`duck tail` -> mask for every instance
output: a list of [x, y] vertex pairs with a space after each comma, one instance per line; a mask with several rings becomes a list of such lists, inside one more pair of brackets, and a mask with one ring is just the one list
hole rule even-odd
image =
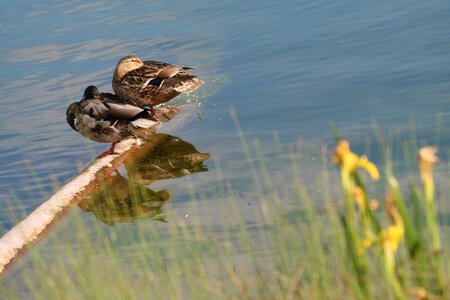
[[192, 79], [182, 81], [179, 85], [174, 88], [174, 90], [180, 93], [190, 93], [196, 90], [204, 84], [204, 81], [201, 80], [195, 77], [191, 78]]
[[159, 122], [157, 121], [144, 118], [140, 118], [130, 122], [130, 124], [137, 128], [144, 128], [149, 129], [147, 128], [153, 127], [159, 124]]

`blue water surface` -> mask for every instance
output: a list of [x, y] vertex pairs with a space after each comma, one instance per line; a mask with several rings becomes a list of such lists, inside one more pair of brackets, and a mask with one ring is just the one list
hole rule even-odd
[[[144, 59], [157, 60], [194, 67], [196, 74], [206, 82], [202, 90], [190, 97], [201, 104], [202, 118], [194, 116], [190, 122], [170, 133], [213, 155], [206, 165], [214, 169], [214, 159], [222, 164], [225, 178], [232, 180], [250, 176], [246, 159], [242, 153], [235, 123], [230, 116], [230, 108], [235, 111], [242, 129], [249, 143], [259, 139], [274, 178], [286, 169], [278, 163], [273, 137], [275, 131], [283, 143], [291, 143], [301, 140], [304, 145], [333, 145], [330, 127], [335, 125], [343, 135], [351, 136], [356, 145], [372, 134], [374, 121], [383, 131], [392, 129], [406, 131], [413, 127], [419, 130], [419, 139], [432, 143], [439, 131], [439, 145], [444, 153], [449, 144], [448, 119], [450, 92], [450, 3], [446, 1], [386, 1], [366, 2], [344, 1], [121, 1], [6, 1], [0, 4], [0, 206], [0, 225], [7, 230], [13, 225], [9, 215], [31, 212], [54, 191], [54, 186], [65, 183], [108, 146], [84, 139], [66, 124], [65, 111], [69, 103], [80, 99], [85, 86], [94, 84], [104, 91], [111, 92], [111, 78], [116, 62], [124, 55], [135, 54]], [[190, 196], [183, 187], [192, 180], [198, 189], [214, 179], [214, 172], [163, 182], [160, 187], [173, 186], [172, 207]], [[242, 185], [237, 192], [248, 193], [252, 186]], [[216, 205], [212, 198], [208, 205]]]

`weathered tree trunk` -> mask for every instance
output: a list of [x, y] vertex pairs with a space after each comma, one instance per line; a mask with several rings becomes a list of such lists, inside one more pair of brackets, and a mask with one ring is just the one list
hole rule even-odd
[[[27, 246], [37, 242], [54, 223], [70, 208], [76, 204], [87, 195], [98, 185], [98, 181], [101, 176], [108, 176], [119, 166], [138, 144], [136, 138], [130, 138], [117, 144], [115, 150], [115, 154], [100, 158], [95, 159], [93, 162], [56, 192], [29, 215], [0, 238], [0, 275], [22, 252], [26, 251]], [[192, 110], [192, 106], [178, 107], [167, 107], [156, 109], [155, 110], [159, 120], [166, 122], [170, 120], [182, 110], [187, 111]], [[179, 118], [170, 123], [169, 127], [182, 125], [192, 113], [185, 112], [181, 114]], [[146, 140], [142, 140], [144, 144]]]

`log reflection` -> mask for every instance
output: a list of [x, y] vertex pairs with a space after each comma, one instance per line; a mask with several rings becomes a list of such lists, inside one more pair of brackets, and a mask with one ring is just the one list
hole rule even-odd
[[158, 180], [182, 177], [198, 172], [208, 171], [203, 162], [210, 157], [210, 153], [201, 153], [191, 144], [176, 137], [159, 133], [153, 135], [150, 140], [140, 147], [123, 162], [127, 175], [121, 175], [117, 169], [111, 176], [104, 178], [96, 191], [82, 201], [79, 206], [83, 211], [92, 213], [98, 219], [109, 225], [117, 223], [131, 222], [141, 219], [152, 219], [165, 222], [164, 214], [162, 208], [170, 199], [170, 192], [167, 190], [155, 191], [147, 186]]

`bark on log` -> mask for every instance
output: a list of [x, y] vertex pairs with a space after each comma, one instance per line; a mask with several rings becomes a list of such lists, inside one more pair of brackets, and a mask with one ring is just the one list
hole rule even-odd
[[[56, 221], [61, 216], [70, 208], [76, 204], [95, 187], [100, 176], [109, 176], [125, 159], [137, 145], [137, 140], [133, 137], [116, 144], [115, 154], [94, 160], [91, 164], [78, 174], [24, 219], [0, 238], [0, 275], [12, 263], [13, 263], [22, 252], [26, 251], [27, 246], [37, 242]], [[178, 118], [172, 121], [168, 127], [181, 126], [192, 116], [193, 105], [187, 105], [182, 108], [171, 106], [160, 108], [155, 110], [158, 117], [162, 122], [166, 122], [170, 120], [182, 110], [182, 112]]]

